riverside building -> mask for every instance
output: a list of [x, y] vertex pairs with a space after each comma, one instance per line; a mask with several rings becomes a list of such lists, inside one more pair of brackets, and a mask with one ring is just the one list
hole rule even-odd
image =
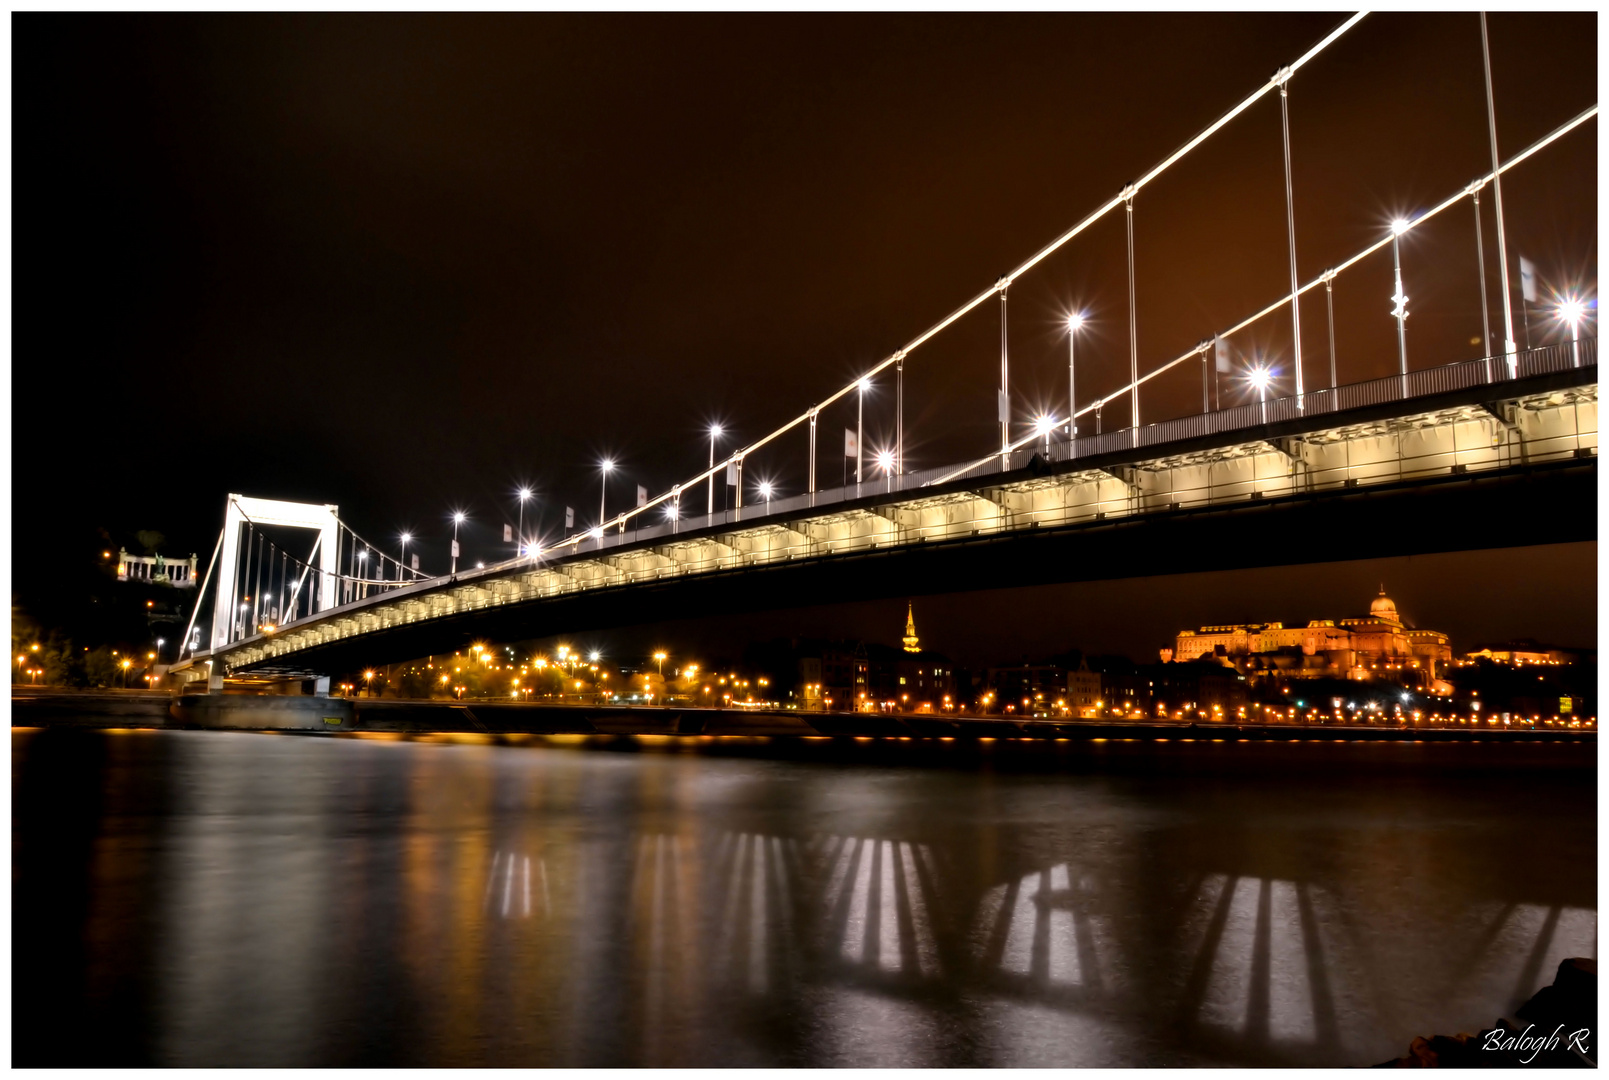
[[1304, 626], [1290, 628], [1279, 622], [1207, 626], [1178, 633], [1174, 648], [1161, 650], [1163, 661], [1216, 660], [1249, 676], [1275, 675], [1287, 678], [1344, 678], [1362, 681], [1381, 678], [1430, 691], [1445, 690], [1444, 675], [1453, 658], [1446, 633], [1408, 626], [1382, 587], [1365, 616], [1313, 620]]

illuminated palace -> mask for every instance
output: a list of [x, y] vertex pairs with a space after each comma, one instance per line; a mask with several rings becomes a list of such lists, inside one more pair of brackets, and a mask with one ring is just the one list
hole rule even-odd
[[1452, 658], [1446, 633], [1407, 627], [1382, 587], [1365, 617], [1310, 621], [1305, 627], [1288, 627], [1278, 622], [1203, 627], [1178, 633], [1174, 649], [1162, 649], [1163, 661], [1216, 660], [1249, 675], [1272, 675], [1301, 678], [1327, 677], [1360, 680], [1383, 677], [1435, 690]]

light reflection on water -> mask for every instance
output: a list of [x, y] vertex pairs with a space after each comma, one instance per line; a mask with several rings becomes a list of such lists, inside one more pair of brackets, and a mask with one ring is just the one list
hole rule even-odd
[[[1413, 1035], [1475, 1030], [1530, 996], [1564, 956], [1596, 954], [1592, 747], [1548, 766], [1514, 747], [1511, 771], [1391, 766], [1193, 775], [1177, 762], [1248, 751], [1202, 745], [1158, 772], [1025, 774], [654, 754], [192, 733], [14, 732], [14, 1025], [17, 1064], [302, 1065], [876, 1065], [1369, 1064], [1402, 1054]], [[1329, 747], [1281, 750], [1298, 765]]]

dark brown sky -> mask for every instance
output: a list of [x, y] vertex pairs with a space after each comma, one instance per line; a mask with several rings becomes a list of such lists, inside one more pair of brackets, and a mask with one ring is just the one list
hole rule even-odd
[[[14, 445], [40, 529], [17, 544], [56, 553], [16, 566], [23, 592], [95, 527], [163, 530], [178, 549], [209, 555], [227, 491], [341, 504], [344, 517], [376, 543], [412, 528], [428, 568], [443, 568], [450, 508], [471, 512], [467, 556], [493, 555], [513, 488], [528, 480], [544, 495], [550, 528], [566, 503], [595, 516], [599, 454], [620, 460], [616, 492], [642, 482], [656, 493], [702, 467], [710, 418], [751, 439], [836, 389], [1098, 205], [1341, 22], [1341, 14], [958, 16], [16, 16], [14, 20]], [[1304, 281], [1378, 237], [1390, 217], [1427, 208], [1489, 168], [1476, 16], [1380, 14], [1368, 17], [1290, 84], [1299, 264]], [[1136, 207], [1140, 366], [1147, 369], [1276, 298], [1287, 286], [1278, 98], [1270, 95], [1139, 197]], [[1012, 288], [1010, 335], [1018, 409], [1063, 408], [1064, 312], [1076, 302], [1093, 318], [1080, 352], [1080, 397], [1117, 388], [1128, 370], [1122, 220], [1115, 213]], [[1595, 101], [1596, 15], [1492, 15], [1500, 144], [1512, 153]], [[1504, 178], [1511, 256], [1525, 253], [1556, 288], [1596, 282], [1596, 122]], [[991, 303], [908, 364], [908, 460], [916, 468], [982, 452], [992, 439], [999, 328]], [[1479, 354], [1479, 296], [1471, 213], [1460, 205], [1405, 244], [1411, 364], [1425, 367]], [[1342, 382], [1395, 369], [1388, 252], [1343, 275], [1335, 294]], [[1147, 421], [1199, 408], [1198, 370], [1188, 365], [1144, 395]], [[750, 462], [788, 494], [804, 485], [803, 435]], [[1321, 298], [1303, 308], [1309, 383], [1326, 379]], [[1238, 342], [1289, 362], [1288, 317], [1270, 318]], [[878, 392], [868, 415], [869, 441], [891, 426], [892, 393]], [[1487, 241], [1495, 324], [1497, 262], [1488, 200]], [[826, 438], [820, 475], [839, 471]]]

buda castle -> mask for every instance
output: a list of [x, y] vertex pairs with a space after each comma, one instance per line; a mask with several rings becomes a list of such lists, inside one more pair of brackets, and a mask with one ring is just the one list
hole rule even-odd
[[1407, 627], [1383, 587], [1364, 617], [1311, 621], [1304, 627], [1288, 627], [1279, 622], [1210, 626], [1178, 633], [1174, 649], [1161, 649], [1162, 661], [1215, 660], [1250, 676], [1265, 674], [1301, 678], [1325, 677], [1364, 680], [1381, 677], [1435, 691], [1452, 658], [1446, 633]]

